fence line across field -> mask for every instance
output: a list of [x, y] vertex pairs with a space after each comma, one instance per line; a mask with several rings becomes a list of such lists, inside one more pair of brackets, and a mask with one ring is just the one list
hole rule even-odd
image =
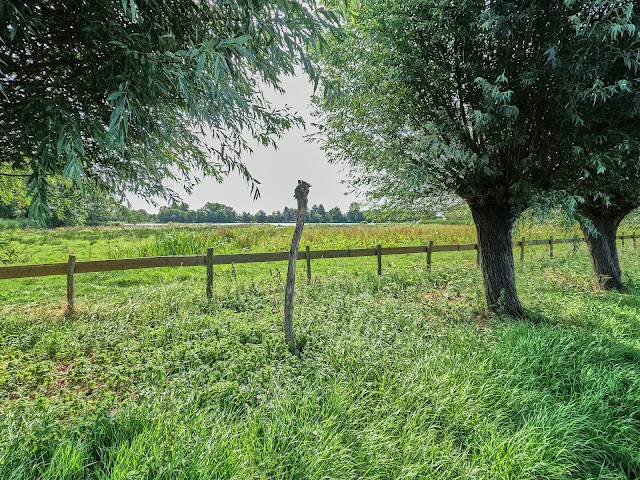
[[[153, 268], [207, 266], [207, 297], [212, 297], [213, 273], [213, 266], [222, 265], [284, 261], [289, 260], [289, 252], [230, 254], [215, 255], [212, 247], [208, 248], [206, 254], [198, 255], [183, 255], [128, 258], [86, 261], [76, 261], [75, 255], [69, 255], [68, 262], [44, 264], [35, 264], [0, 267], [0, 280], [59, 275], [67, 275], [67, 305], [69, 312], [74, 310], [74, 274]], [[311, 280], [311, 259], [350, 258], [372, 256], [377, 256], [378, 276], [382, 273], [381, 256], [426, 253], [426, 266], [430, 271], [432, 262], [432, 253], [477, 250], [476, 260], [479, 264], [480, 258], [478, 244], [460, 244], [436, 245], [432, 240], [427, 245], [398, 247], [385, 247], [378, 245], [373, 248], [326, 250], [311, 250], [308, 245], [304, 251], [298, 251], [297, 260], [306, 260], [307, 278]], [[553, 245], [569, 243], [582, 242], [585, 238], [557, 239], [552, 238], [527, 240], [523, 237], [518, 241], [513, 241], [513, 248], [520, 248], [520, 261], [524, 260], [526, 246], [549, 245], [550, 258], [553, 258]], [[635, 249], [637, 237], [635, 231], [630, 235], [616, 235], [624, 247], [624, 239], [631, 239]]]

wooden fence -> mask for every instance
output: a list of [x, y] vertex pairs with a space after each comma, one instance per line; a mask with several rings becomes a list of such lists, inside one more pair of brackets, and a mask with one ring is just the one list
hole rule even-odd
[[[74, 308], [74, 274], [151, 268], [207, 266], [206, 292], [210, 299], [212, 295], [213, 277], [213, 266], [221, 265], [283, 261], [288, 260], [289, 252], [233, 254], [214, 255], [213, 248], [208, 248], [206, 255], [185, 255], [130, 258], [84, 261], [76, 261], [76, 255], [70, 254], [67, 262], [44, 264], [35, 264], [0, 267], [0, 280], [58, 275], [67, 275], [67, 308], [71, 313]], [[377, 256], [378, 276], [382, 273], [382, 256], [426, 253], [426, 268], [431, 269], [432, 253], [466, 251], [476, 250], [476, 264], [480, 261], [478, 244], [435, 245], [431, 240], [428, 245], [399, 247], [385, 247], [378, 245], [374, 248], [331, 250], [311, 250], [308, 245], [305, 251], [298, 252], [298, 260], [306, 259], [307, 279], [311, 280], [311, 259], [345, 258], [373, 256]], [[553, 259], [553, 246], [557, 244], [572, 243], [585, 240], [584, 238], [564, 239], [556, 239], [552, 238], [527, 240], [522, 236], [521, 240], [513, 242], [513, 247], [520, 250], [520, 261], [524, 260], [526, 246], [549, 245], [549, 254]], [[636, 232], [631, 235], [616, 236], [624, 247], [625, 239], [631, 239], [636, 249]]]

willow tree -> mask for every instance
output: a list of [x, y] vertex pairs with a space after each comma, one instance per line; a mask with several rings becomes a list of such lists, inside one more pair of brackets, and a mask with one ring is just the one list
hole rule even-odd
[[[574, 54], [577, 58], [588, 57], [590, 61], [590, 76], [595, 80], [590, 88], [583, 90], [583, 96], [590, 101], [583, 108], [584, 113], [580, 120], [580, 134], [575, 143], [573, 160], [566, 163], [555, 182], [557, 188], [580, 200], [577, 206], [594, 270], [597, 284], [600, 288], [624, 290], [616, 243], [617, 230], [622, 220], [632, 211], [640, 206], [640, 16], [631, 3], [614, 3], [619, 20], [615, 23], [599, 21], [607, 15], [609, 5], [596, 2], [593, 8], [594, 14], [581, 24], [578, 33], [592, 43], [586, 42]], [[591, 45], [599, 43], [601, 38], [608, 38], [605, 62], [592, 51]]]
[[45, 203], [48, 179], [63, 177], [79, 186], [94, 182], [116, 193], [134, 192], [144, 197], [171, 194], [164, 181], [169, 179], [188, 187], [204, 175], [218, 178], [236, 169], [255, 187], [252, 177], [241, 161], [241, 154], [249, 149], [249, 140], [270, 146], [287, 128], [301, 120], [289, 111], [273, 109], [261, 92], [264, 87], [280, 88], [280, 76], [293, 74], [296, 64], [315, 76], [306, 52], [322, 44], [321, 33], [335, 25], [335, 16], [311, 1], [281, 0], [198, 1], [194, 0], [152, 0], [38, 1], [4, 0], [0, 2], [0, 175], [26, 175], [36, 206]]
[[[355, 185], [364, 187], [372, 196], [413, 201], [456, 195], [467, 201], [476, 224], [487, 304], [492, 309], [503, 308], [516, 318], [524, 315], [516, 290], [512, 246], [513, 222], [532, 200], [548, 193], [558, 172], [574, 156], [574, 142], [599, 116], [599, 108], [618, 94], [617, 90], [605, 96], [590, 95], [600, 76], [638, 52], [619, 40], [631, 32], [635, 17], [633, 2], [541, 1], [514, 2], [475, 0], [448, 1], [440, 0], [362, 0], [348, 23], [351, 34], [347, 42], [334, 42], [331, 54], [322, 58], [326, 80], [340, 86], [345, 94], [332, 102], [318, 102], [322, 126], [320, 137], [330, 158], [352, 165]], [[615, 69], [622, 82], [633, 71]], [[614, 125], [609, 122], [602, 122], [603, 134]], [[604, 35], [590, 35], [595, 26]]]
[[[637, 143], [634, 149], [630, 142], [598, 153], [592, 152], [588, 154], [580, 175], [559, 179], [572, 195], [580, 199], [577, 209], [578, 217], [582, 227], [593, 267], [598, 288], [609, 290], [614, 289], [625, 292], [626, 288], [622, 280], [622, 271], [619, 262], [616, 239], [618, 227], [625, 217], [640, 206], [640, 147]], [[631, 134], [640, 135], [640, 128]]]

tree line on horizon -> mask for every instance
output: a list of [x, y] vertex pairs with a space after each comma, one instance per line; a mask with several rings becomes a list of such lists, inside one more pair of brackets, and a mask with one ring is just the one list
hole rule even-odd
[[[17, 221], [35, 226], [53, 227], [87, 225], [105, 225], [111, 223], [257, 223], [295, 223], [297, 210], [286, 206], [282, 211], [277, 210], [270, 213], [260, 210], [253, 214], [245, 211], [238, 213], [230, 206], [220, 203], [208, 202], [199, 209], [193, 209], [185, 202], [174, 202], [168, 206], [162, 206], [157, 213], [151, 213], [143, 209], [132, 209], [108, 198], [95, 198], [89, 201], [76, 202], [73, 195], [62, 196], [55, 203], [50, 213], [36, 220], [28, 220], [28, 204], [15, 199], [4, 201], [0, 200], [0, 219]], [[369, 212], [362, 209], [359, 203], [353, 202], [344, 214], [338, 206], [327, 210], [322, 204], [310, 206], [306, 216], [306, 223], [358, 223], [370, 220]]]
[[[155, 217], [158, 223], [167, 223], [171, 222], [180, 223], [272, 223], [277, 222], [292, 223], [296, 221], [297, 210], [286, 206], [282, 211], [278, 210], [268, 214], [264, 210], [260, 210], [254, 214], [245, 211], [238, 213], [231, 207], [224, 204], [207, 202], [204, 206], [196, 210], [192, 210], [185, 202], [174, 202], [169, 206], [160, 208]], [[307, 212], [305, 222], [310, 223], [357, 223], [367, 221], [366, 211], [362, 211], [360, 204], [352, 201], [347, 212], [343, 213], [339, 207], [334, 207], [328, 210], [321, 204], [310, 207]]]
[[[13, 221], [16, 225], [53, 228], [65, 226], [93, 226], [119, 223], [295, 223], [297, 209], [288, 207], [268, 213], [263, 210], [252, 213], [244, 211], [238, 213], [232, 207], [222, 203], [208, 202], [200, 208], [194, 209], [180, 199], [173, 200], [169, 205], [161, 206], [156, 214], [142, 209], [133, 209], [107, 191], [80, 192], [61, 180], [51, 184], [47, 193], [48, 208], [41, 216], [34, 218], [29, 216], [31, 198], [23, 178], [0, 178], [0, 219]], [[377, 206], [363, 207], [362, 203], [352, 202], [345, 213], [338, 206], [327, 209], [323, 204], [313, 205], [308, 209], [305, 218], [306, 223], [412, 222], [439, 221], [467, 224], [473, 223], [468, 207], [460, 202], [441, 202], [425, 208], [417, 208], [412, 211]]]

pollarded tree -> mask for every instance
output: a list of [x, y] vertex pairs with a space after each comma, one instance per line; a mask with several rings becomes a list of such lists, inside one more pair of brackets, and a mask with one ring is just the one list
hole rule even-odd
[[186, 188], [203, 175], [219, 178], [231, 170], [239, 170], [254, 188], [251, 176], [240, 159], [243, 152], [249, 149], [248, 138], [268, 146], [299, 118], [289, 112], [272, 109], [260, 90], [264, 85], [279, 89], [281, 75], [293, 74], [296, 63], [314, 76], [305, 49], [322, 44], [320, 33], [334, 24], [335, 17], [313, 1], [279, 0], [200, 1], [196, 0], [148, 0], [40, 1], [1, 0], [0, 5], [0, 173], [26, 169], [36, 206], [45, 202], [47, 177], [62, 175], [79, 185], [88, 178], [119, 194], [130, 191], [148, 198], [171, 193], [162, 182], [167, 179], [183, 183]]
[[[467, 201], [477, 228], [487, 305], [494, 310], [501, 305], [516, 318], [523, 314], [516, 290], [511, 238], [514, 219], [542, 192], [548, 191], [556, 174], [573, 156], [574, 143], [583, 130], [590, 131], [600, 118], [599, 107], [620, 95], [620, 89], [594, 98], [590, 94], [604, 71], [608, 83], [635, 78], [633, 69], [619, 67], [638, 50], [619, 39], [630, 33], [636, 18], [632, 1], [537, 1], [429, 0], [362, 0], [350, 24], [351, 36], [343, 43], [336, 42], [323, 63], [327, 80], [340, 86], [346, 95], [332, 103], [318, 103], [323, 125], [321, 136], [329, 158], [352, 165], [355, 184], [368, 188], [370, 195], [412, 201], [457, 195]], [[584, 30], [593, 25], [606, 34], [598, 36], [586, 35]], [[601, 134], [607, 135], [615, 122], [602, 122]]]
[[[596, 57], [590, 64], [590, 76], [596, 80], [582, 95], [591, 102], [583, 106], [580, 134], [575, 143], [574, 158], [563, 166], [562, 172], [554, 181], [556, 188], [580, 200], [576, 205], [585, 235], [598, 286], [602, 288], [624, 290], [616, 245], [616, 232], [621, 221], [640, 204], [640, 53], [640, 15], [633, 9], [633, 4], [615, 4], [620, 20], [615, 24], [599, 21], [607, 12], [608, 3], [595, 2], [594, 13], [579, 24], [576, 31], [587, 40], [579, 51], [571, 53], [579, 58], [593, 55], [591, 44], [599, 44], [601, 38], [609, 38], [607, 54], [609, 61], [605, 63]], [[561, 62], [567, 55], [558, 54]]]
[[616, 240], [617, 231], [620, 224], [627, 215], [640, 206], [640, 149], [638, 145], [634, 148], [628, 143], [602, 152], [589, 154], [587, 162], [579, 162], [584, 167], [580, 177], [560, 178], [558, 184], [564, 183], [569, 193], [582, 199], [577, 208], [579, 218], [586, 240], [598, 287], [603, 289], [625, 291], [618, 255]]

